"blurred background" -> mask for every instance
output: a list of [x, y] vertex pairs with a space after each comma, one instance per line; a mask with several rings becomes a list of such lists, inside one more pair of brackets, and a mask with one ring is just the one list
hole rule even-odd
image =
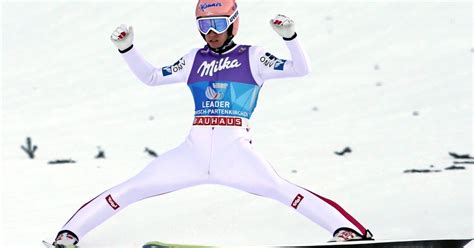
[[[264, 84], [251, 122], [254, 145], [270, 161], [281, 176], [337, 202], [372, 231], [377, 239], [454, 238], [473, 238], [473, 181], [472, 110], [473, 3], [468, 1], [261, 1], [239, 0], [240, 29], [235, 39], [237, 43], [261, 46], [278, 57], [290, 59], [286, 45], [267, 22], [279, 12], [295, 20], [297, 33], [311, 61], [312, 73], [304, 78], [269, 80]], [[131, 72], [109, 39], [111, 32], [120, 24], [134, 26], [135, 46], [149, 62], [158, 67], [172, 64], [193, 48], [206, 45], [196, 27], [194, 13], [196, 0], [123, 2], [101, 1], [2, 1], [1, 173], [2, 247], [41, 247], [41, 240], [52, 240], [56, 233], [77, 209], [96, 195], [136, 174], [153, 159], [146, 148], [160, 155], [180, 144], [186, 136], [192, 123], [194, 107], [192, 97], [185, 83], [158, 87], [144, 86]], [[81, 242], [82, 247], [138, 247], [151, 239], [168, 242], [219, 245], [263, 245], [306, 244], [328, 241], [332, 235], [280, 203], [228, 188], [211, 185], [202, 185], [134, 204], [88, 234]], [[21, 147], [31, 151], [36, 144], [33, 160]], [[106, 159], [95, 159], [101, 150]]]

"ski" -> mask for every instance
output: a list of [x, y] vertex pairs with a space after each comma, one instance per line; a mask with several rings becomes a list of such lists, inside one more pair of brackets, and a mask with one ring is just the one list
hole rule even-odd
[[42, 243], [46, 248], [55, 248], [52, 244], [43, 240]]
[[[336, 248], [365, 248], [363, 247], [372, 248], [462, 248], [474, 239], [446, 239], [438, 240], [432, 239], [434, 240], [390, 240], [368, 241], [355, 241], [334, 243], [314, 244], [292, 245], [270, 246], [251, 246], [254, 247], [265, 247], [288, 248], [309, 248], [313, 247]], [[171, 244], [154, 241], [153, 242], [149, 242], [142, 246], [142, 248], [206, 248], [229, 247], [233, 246], [210, 246], [200, 245], [178, 244]]]
[[286, 248], [294, 247], [303, 248], [317, 247], [334, 248], [361, 248], [365, 247], [370, 248], [463, 248], [467, 244], [473, 240], [471, 239], [444, 239], [442, 240], [392, 240], [360, 241], [356, 241], [337, 243], [331, 243], [316, 245], [280, 246], [277, 247]]
[[66, 245], [60, 245], [56, 246], [48, 242], [43, 240], [42, 243], [46, 248], [79, 248], [79, 246], [74, 245], [70, 245], [64, 246]]
[[151, 241], [153, 242], [149, 242], [142, 246], [142, 248], [216, 248], [219, 246], [212, 246], [198, 245], [180, 244], [172, 244], [155, 241]]

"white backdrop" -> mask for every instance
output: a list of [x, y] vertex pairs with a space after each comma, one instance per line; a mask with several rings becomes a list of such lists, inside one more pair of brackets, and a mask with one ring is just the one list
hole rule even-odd
[[[312, 74], [303, 78], [267, 81], [264, 86], [252, 121], [254, 142], [258, 150], [267, 157], [281, 176], [336, 201], [369, 228], [377, 239], [423, 238], [473, 238], [473, 167], [467, 164], [465, 170], [449, 171], [443, 169], [454, 163], [448, 152], [474, 155], [472, 143], [472, 106], [473, 2], [365, 1], [240, 1], [241, 23], [236, 42], [263, 46], [277, 56], [288, 59], [289, 54], [283, 42], [268, 25], [268, 20], [280, 12], [295, 19], [299, 36], [312, 62]], [[115, 2], [111, 1], [37, 2], [16, 2], [2, 2], [2, 139], [1, 167], [3, 247], [40, 247], [42, 239], [52, 240], [58, 230], [81, 205], [98, 194], [137, 173], [151, 160], [143, 151], [148, 146], [161, 154], [179, 144], [188, 132], [192, 120], [193, 100], [185, 84], [150, 88], [140, 83], [129, 70], [109, 39], [110, 34], [121, 22], [135, 27], [135, 47], [156, 67], [172, 64], [192, 48], [205, 45], [194, 24], [194, 1]], [[324, 242], [332, 237], [326, 231], [279, 203], [227, 188], [207, 185], [184, 190], [135, 204], [94, 230], [81, 241], [82, 247], [137, 247], [149, 240], [186, 243], [240, 245], [270, 245]], [[20, 148], [28, 136], [38, 148], [36, 160], [29, 160]], [[440, 173], [418, 174], [403, 174], [404, 169], [438, 169]], [[76, 164], [48, 165], [48, 160], [75, 159]], [[107, 160], [94, 160], [98, 145], [106, 151]], [[353, 152], [341, 158], [333, 153], [349, 145]]]

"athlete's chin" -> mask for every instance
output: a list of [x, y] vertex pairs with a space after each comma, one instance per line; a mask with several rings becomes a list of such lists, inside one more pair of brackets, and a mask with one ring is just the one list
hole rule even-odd
[[223, 42], [217, 41], [209, 41], [207, 42], [210, 47], [214, 49], [220, 48], [223, 44]]

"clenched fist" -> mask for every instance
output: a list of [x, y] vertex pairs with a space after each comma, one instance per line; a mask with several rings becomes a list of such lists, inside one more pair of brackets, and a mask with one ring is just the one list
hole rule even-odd
[[134, 34], [133, 31], [133, 27], [131, 27], [127, 28], [126, 25], [122, 24], [114, 30], [114, 32], [110, 35], [111, 40], [114, 44], [121, 52], [126, 50], [132, 47], [133, 43]]
[[292, 39], [296, 35], [294, 21], [292, 20], [288, 17], [284, 15], [278, 14], [276, 17], [270, 20], [270, 24], [273, 29], [282, 37], [285, 39]]

